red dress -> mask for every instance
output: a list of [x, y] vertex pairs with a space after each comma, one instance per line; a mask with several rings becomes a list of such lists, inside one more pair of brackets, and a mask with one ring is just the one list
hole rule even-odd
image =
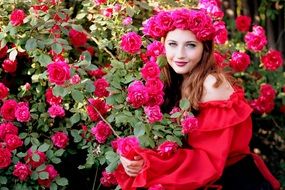
[[[122, 165], [119, 165], [115, 173], [118, 182], [123, 190], [134, 190], [138, 187], [149, 187], [153, 185], [160, 184], [167, 190], [189, 190], [204, 187], [219, 179], [222, 174], [224, 168], [229, 165], [235, 163], [250, 153], [249, 144], [252, 134], [252, 127], [251, 114], [252, 110], [246, 102], [244, 98], [244, 94], [242, 90], [236, 90], [228, 100], [211, 101], [199, 104], [199, 113], [198, 117], [199, 128], [188, 135], [188, 142], [192, 149], [180, 149], [169, 159], [162, 158], [155, 152], [148, 149], [138, 150], [138, 153], [142, 156], [145, 161], [144, 167], [137, 177], [129, 177], [124, 171]], [[279, 189], [279, 183], [270, 173], [260, 158], [254, 155], [254, 160], [266, 179], [270, 182], [275, 189]]]

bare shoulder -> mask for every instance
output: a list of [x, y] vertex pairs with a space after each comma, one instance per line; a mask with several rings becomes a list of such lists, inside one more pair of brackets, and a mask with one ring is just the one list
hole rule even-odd
[[225, 100], [229, 99], [231, 95], [234, 91], [233, 87], [230, 84], [226, 79], [227, 78], [223, 77], [223, 80], [220, 86], [216, 88], [215, 89], [214, 85], [217, 80], [213, 75], [208, 75], [205, 80], [203, 85], [204, 87], [203, 94], [201, 100], [201, 102], [204, 102], [218, 100]]

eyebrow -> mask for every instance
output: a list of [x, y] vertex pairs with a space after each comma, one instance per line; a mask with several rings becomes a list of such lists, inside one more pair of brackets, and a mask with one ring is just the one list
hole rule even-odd
[[[197, 41], [187, 41], [184, 43], [197, 43]], [[173, 40], [169, 39], [171, 40], [167, 40], [167, 42], [176, 42], [177, 44], [177, 41]]]

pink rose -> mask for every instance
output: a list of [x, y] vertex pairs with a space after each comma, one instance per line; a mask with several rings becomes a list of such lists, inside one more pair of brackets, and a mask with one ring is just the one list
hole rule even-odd
[[190, 14], [189, 16], [189, 11], [186, 9], [178, 9], [180, 10], [173, 11], [171, 15], [173, 19], [173, 23], [176, 28], [183, 29], [187, 29], [188, 27], [189, 18]]
[[153, 42], [147, 46], [146, 56], [147, 54], [147, 56], [156, 58], [161, 55], [165, 54], [165, 52], [164, 45], [160, 42], [159, 41], [155, 41]]
[[53, 165], [49, 164], [50, 165], [47, 165], [45, 169], [39, 172], [47, 172], [48, 174], [48, 179], [42, 179], [38, 178], [38, 183], [43, 186], [47, 188], [49, 188], [51, 184], [52, 181], [58, 176], [58, 172], [55, 169]]
[[126, 53], [134, 54], [139, 52], [142, 44], [142, 41], [141, 36], [134, 32], [130, 32], [128, 33], [123, 35], [121, 39], [121, 43], [120, 45], [123, 51], [128, 52]]
[[146, 82], [145, 86], [147, 90], [147, 92], [150, 96], [150, 94], [159, 95], [163, 95], [163, 89], [164, 85], [162, 81], [158, 78], [151, 78], [153, 79], [148, 79]]
[[182, 129], [182, 134], [186, 135], [187, 134], [192, 132], [198, 128], [198, 122], [197, 118], [194, 117], [194, 116], [188, 115], [190, 116], [187, 116], [183, 119], [181, 123]]
[[101, 98], [102, 97], [107, 97], [109, 94], [108, 90], [107, 92], [107, 87], [109, 87], [109, 83], [105, 80], [107, 79], [101, 78], [99, 79], [97, 79], [94, 83], [95, 89], [94, 94], [99, 97]]
[[160, 94], [149, 94], [149, 98], [147, 104], [146, 102], [146, 106], [148, 106], [152, 107], [156, 105], [162, 105], [162, 104], [164, 101], [163, 96], [163, 92]]
[[134, 108], [138, 108], [147, 103], [149, 98], [146, 88], [141, 81], [134, 80], [129, 86], [127, 90], [128, 94], [127, 96], [127, 100]]
[[59, 105], [52, 105], [48, 110], [48, 112], [51, 118], [52, 116], [52, 118], [59, 117], [64, 117], [65, 113], [65, 111], [63, 107]]
[[[88, 104], [86, 108], [87, 110], [88, 115], [92, 121], [98, 121], [100, 117], [98, 113], [97, 112], [98, 111], [103, 117], [108, 111], [109, 107], [104, 100], [100, 99], [88, 99], [89, 104]], [[98, 110], [96, 112], [95, 108]]]
[[172, 156], [177, 150], [179, 146], [178, 145], [176, 142], [170, 141], [166, 141], [164, 142], [158, 146], [157, 150], [159, 155], [163, 157], [164, 158], [168, 158]]
[[3, 70], [7, 73], [14, 73], [16, 71], [17, 67], [17, 61], [15, 61], [17, 60], [13, 61], [9, 59], [5, 59], [2, 64]]
[[9, 121], [13, 121], [16, 117], [15, 118], [15, 113], [17, 105], [17, 102], [15, 100], [12, 99], [8, 100], [4, 101], [4, 102], [1, 108], [0, 109], [0, 113], [3, 118], [4, 119]]
[[261, 57], [261, 61], [263, 64], [265, 68], [266, 69], [270, 71], [274, 71], [280, 67], [282, 66], [283, 62], [282, 56], [280, 51], [274, 50], [270, 50], [267, 54]]
[[113, 9], [111, 8], [106, 8], [102, 10], [102, 15], [104, 15], [106, 17], [111, 18], [113, 14]]
[[32, 174], [32, 172], [30, 168], [27, 164], [24, 164], [20, 162], [16, 162], [18, 163], [14, 166], [13, 175], [19, 178], [20, 181], [26, 181], [28, 177]]
[[37, 150], [33, 151], [31, 148], [27, 151], [27, 155], [24, 158], [25, 162], [28, 164], [34, 169], [41, 165], [46, 161], [46, 157], [45, 153], [42, 152]]
[[122, 8], [120, 3], [116, 3], [114, 6], [114, 11], [118, 12], [118, 11], [122, 10], [120, 9]]
[[26, 16], [23, 10], [19, 9], [15, 9], [15, 11], [14, 9], [10, 16], [10, 20], [13, 26], [18, 26], [23, 24], [23, 21]]
[[141, 70], [141, 74], [144, 79], [146, 80], [150, 78], [156, 78], [160, 76], [160, 71], [159, 67], [157, 63], [153, 61], [150, 61], [146, 63]]
[[174, 29], [175, 28], [173, 24], [175, 20], [173, 18], [171, 13], [166, 11], [163, 11], [159, 12], [155, 18], [155, 20], [157, 24], [157, 26], [163, 30], [164, 31], [170, 31]]
[[28, 122], [30, 119], [30, 111], [28, 105], [28, 103], [24, 102], [19, 102], [17, 105], [15, 113], [15, 118], [16, 116], [17, 121], [22, 122]]
[[14, 134], [6, 134], [4, 141], [6, 144], [7, 148], [11, 151], [12, 151], [23, 145], [23, 141], [20, 138], [20, 137]]
[[129, 159], [133, 160], [134, 158], [137, 154], [135, 150], [137, 148], [140, 146], [139, 141], [137, 137], [129, 136], [130, 137], [126, 137], [118, 139], [117, 142], [118, 147], [117, 150], [119, 154]]
[[161, 28], [161, 26], [157, 22], [155, 18], [156, 17], [151, 17], [151, 18], [147, 20], [144, 22], [143, 23], [143, 33], [146, 35], [148, 35], [154, 38], [155, 38], [159, 37], [164, 36], [166, 35], [166, 31]]
[[250, 59], [249, 55], [245, 54], [247, 53], [239, 52], [234, 52], [232, 55], [230, 63], [230, 65], [233, 69], [234, 70], [237, 72], [241, 72], [246, 70], [250, 63]]
[[62, 98], [59, 96], [55, 96], [54, 97], [52, 88], [48, 88], [46, 91], [45, 96], [46, 102], [50, 105], [57, 105], [62, 103]]
[[220, 44], [224, 44], [228, 39], [228, 32], [226, 28], [225, 23], [222, 21], [216, 21], [215, 23], [214, 21], [214, 26], [216, 34], [216, 35], [214, 39], [215, 43]]
[[71, 29], [69, 32], [69, 37], [72, 44], [72, 45], [77, 46], [84, 46], [86, 44], [87, 40], [87, 35], [83, 32], [78, 31], [74, 29]]
[[9, 166], [11, 162], [11, 159], [12, 155], [9, 149], [0, 147], [0, 169], [1, 169], [5, 168]]
[[4, 140], [4, 139], [7, 134], [11, 134], [18, 135], [18, 128], [10, 122], [6, 123], [4, 123], [0, 124], [0, 139]]
[[124, 18], [124, 20], [122, 22], [123, 25], [127, 26], [131, 24], [132, 24], [132, 18], [131, 17], [128, 17]]
[[72, 76], [71, 80], [70, 78], [70, 83], [73, 84], [78, 84], [79, 83], [81, 79], [79, 75], [78, 74], [74, 74], [76, 75]]
[[110, 187], [116, 185], [117, 185], [117, 181], [114, 175], [114, 174], [106, 172], [107, 171], [103, 171], [102, 173], [102, 177], [100, 179], [101, 184], [105, 187]]
[[8, 48], [6, 44], [1, 50], [0, 48], [0, 59], [1, 59], [5, 57], [6, 57]]
[[251, 17], [247, 16], [240, 15], [242, 16], [238, 16], [235, 21], [236, 26], [237, 30], [241, 32], [245, 32], [249, 31], [249, 30], [251, 23]]
[[49, 80], [52, 83], [54, 83], [58, 85], [62, 85], [66, 82], [65, 81], [70, 79], [70, 68], [68, 64], [62, 61], [57, 61], [59, 62], [54, 62], [50, 63], [47, 67], [47, 69]]
[[144, 111], [147, 117], [149, 123], [154, 123], [162, 120], [163, 118], [163, 114], [162, 114], [159, 106], [157, 105], [151, 107], [149, 106], [144, 107]]
[[244, 39], [246, 43], [246, 47], [250, 50], [255, 51], [253, 52], [258, 52], [262, 50], [265, 46], [267, 44], [267, 40], [264, 29], [260, 26], [255, 26], [257, 25], [253, 26], [253, 31], [251, 32], [247, 32], [247, 33], [244, 38]]
[[63, 132], [56, 132], [55, 134], [51, 136], [52, 141], [55, 146], [59, 148], [65, 148], [67, 146], [69, 139], [67, 134]]
[[0, 100], [1, 100], [7, 97], [8, 96], [9, 90], [4, 84], [0, 82]]
[[103, 121], [99, 121], [96, 125], [96, 126], [91, 129], [91, 132], [96, 139], [99, 143], [105, 143], [105, 142], [110, 135], [112, 135], [112, 131], [108, 125], [104, 122]]

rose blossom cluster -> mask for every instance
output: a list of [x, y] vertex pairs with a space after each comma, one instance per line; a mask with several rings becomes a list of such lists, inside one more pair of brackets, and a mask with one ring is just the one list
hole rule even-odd
[[62, 98], [60, 97], [54, 96], [52, 88], [48, 88], [46, 91], [45, 96], [46, 102], [51, 106], [48, 108], [48, 112], [51, 118], [62, 117], [66, 116], [65, 115], [65, 111], [64, 108], [60, 105], [62, 102]]
[[274, 50], [269, 50], [266, 54], [261, 57], [261, 61], [266, 70], [273, 71], [274, 71], [280, 67], [282, 66], [283, 62], [282, 55], [280, 51]]
[[250, 64], [250, 59], [249, 55], [243, 52], [233, 52], [232, 57], [231, 55], [230, 66], [234, 71], [238, 72], [241, 72], [246, 70]]
[[214, 38], [214, 42], [218, 44], [224, 44], [228, 39], [228, 32], [226, 28], [225, 23], [224, 21], [215, 21], [213, 24], [213, 25], [215, 29], [216, 34]]
[[186, 9], [178, 9], [171, 11], [162, 11], [147, 20], [143, 24], [143, 33], [150, 36], [154, 38], [164, 37], [168, 32], [176, 28], [188, 30], [192, 31], [195, 35], [199, 41], [212, 40], [215, 36], [215, 29], [212, 23], [211, 18], [207, 15], [205, 11], [192, 10]]
[[109, 91], [108, 93], [107, 87], [109, 87], [109, 85], [108, 81], [104, 78], [100, 78], [98, 79], [94, 82], [95, 89], [94, 94], [94, 95], [100, 98], [107, 97], [109, 96]]
[[262, 114], [266, 113], [270, 113], [274, 108], [275, 104], [274, 101], [276, 94], [276, 92], [274, 88], [269, 84], [262, 84], [260, 88], [259, 94], [260, 94], [258, 98], [251, 101], [250, 104], [252, 108], [253, 108], [255, 112]]
[[262, 50], [265, 46], [267, 44], [267, 40], [264, 29], [260, 26], [254, 25], [252, 29], [252, 32], [247, 32], [245, 36], [244, 37], [244, 41], [245, 39], [247, 49], [248, 49], [254, 52], [258, 52]]
[[192, 132], [198, 128], [198, 122], [197, 118], [192, 115], [189, 115], [185, 116], [182, 120], [181, 124], [182, 128], [182, 134], [187, 134]]
[[9, 121], [14, 121], [15, 119], [20, 122], [27, 122], [31, 119], [29, 107], [27, 102], [15, 102], [17, 101], [13, 99], [9, 99], [4, 101], [0, 109], [0, 114], [4, 120]]
[[10, 20], [12, 25], [15, 26], [19, 26], [23, 24], [23, 21], [26, 16], [23, 10], [19, 9], [14, 9], [16, 10], [13, 10], [10, 16]]
[[99, 120], [100, 116], [98, 113], [98, 112], [103, 116], [107, 113], [110, 107], [106, 102], [105, 100], [98, 98], [91, 98], [89, 99], [88, 100], [88, 105], [86, 107], [87, 113], [90, 119], [95, 122]]
[[145, 81], [145, 84], [141, 81], [136, 80], [130, 84], [127, 90], [128, 94], [127, 95], [127, 100], [134, 108], [138, 108], [142, 106], [144, 106], [144, 110], [150, 124], [159, 121], [161, 121], [163, 116], [162, 114], [159, 106], [163, 103], [163, 83], [160, 79], [159, 77], [160, 75], [160, 71], [159, 67], [156, 62], [149, 60], [144, 66], [141, 70], [141, 75]]

